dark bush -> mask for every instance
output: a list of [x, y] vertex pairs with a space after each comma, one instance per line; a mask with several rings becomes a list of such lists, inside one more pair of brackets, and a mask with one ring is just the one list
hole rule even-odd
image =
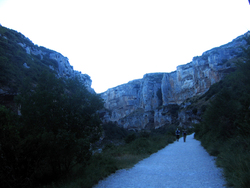
[[195, 125], [195, 137], [201, 140], [202, 144], [211, 155], [217, 156], [217, 164], [222, 167], [229, 186], [244, 188], [249, 187], [250, 165], [250, 148], [249, 144], [250, 138], [250, 113], [249, 109], [250, 105], [250, 48], [247, 48], [245, 53], [244, 62], [240, 61], [236, 63], [237, 67], [236, 71], [227, 76], [224, 80], [216, 84], [214, 84], [204, 96], [211, 101], [204, 113], [203, 120], [200, 124]]
[[136, 133], [132, 132], [134, 133], [130, 133], [125, 139], [125, 142], [128, 143], [130, 143], [135, 140], [137, 136], [136, 137]]
[[1, 121], [0, 134], [0, 163], [1, 167], [0, 172], [0, 179], [1, 187], [33, 187], [50, 183], [53, 181], [61, 180], [67, 176], [74, 166], [80, 164], [84, 167], [90, 158], [92, 153], [90, 149], [90, 144], [99, 140], [101, 133], [100, 121], [95, 112], [102, 107], [102, 100], [96, 95], [89, 93], [79, 80], [67, 80], [63, 81], [57, 78], [52, 74], [45, 72], [38, 78], [38, 83], [35, 87], [28, 79], [21, 89], [19, 94], [16, 99], [17, 104], [21, 106], [21, 116], [17, 117], [4, 108], [0, 106], [0, 117]]
[[193, 108], [192, 111], [193, 114], [196, 115], [198, 110], [197, 108]]
[[112, 122], [108, 122], [108, 123], [102, 125], [103, 127], [104, 132], [105, 136], [105, 139], [108, 140], [122, 140], [126, 138], [126, 136], [130, 133], [127, 130], [122, 127], [117, 126], [116, 124]]

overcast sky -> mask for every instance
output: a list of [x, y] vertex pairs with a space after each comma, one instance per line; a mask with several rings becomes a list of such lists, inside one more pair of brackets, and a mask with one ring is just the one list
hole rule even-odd
[[0, 25], [16, 30], [20, 32], [30, 39], [36, 44], [56, 51], [69, 58], [70, 64], [77, 70], [87, 74], [92, 78], [92, 87], [98, 93], [106, 91], [107, 89], [130, 81], [134, 79], [142, 78], [144, 74], [155, 72], [170, 72], [175, 70], [178, 65], [185, 64], [191, 62], [193, 57], [202, 55], [203, 52], [227, 43], [250, 30], [250, 6], [247, 0], [134, 0], [14, 0], [0, 0]]

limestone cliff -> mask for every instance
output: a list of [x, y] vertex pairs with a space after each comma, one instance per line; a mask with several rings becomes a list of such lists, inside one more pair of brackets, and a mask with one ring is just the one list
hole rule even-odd
[[35, 46], [37, 45], [29, 46], [24, 43], [17, 43], [25, 49], [27, 54], [32, 54], [40, 57], [42, 60], [45, 55], [48, 55], [50, 59], [52, 59], [56, 61], [57, 63], [57, 67], [54, 67], [50, 65], [49, 68], [56, 71], [59, 77], [64, 77], [69, 78], [78, 77], [84, 84], [88, 90], [88, 91], [93, 92], [95, 91], [91, 88], [92, 81], [89, 75], [85, 74], [81, 74], [81, 72], [73, 70], [73, 66], [70, 65], [68, 58], [57, 52], [41, 47]]
[[[126, 128], [130, 129], [135, 128], [136, 130], [139, 126], [142, 130], [143, 129], [151, 124], [153, 120], [153, 116], [151, 112], [161, 105], [162, 98], [158, 95], [161, 93], [161, 81], [164, 73], [153, 73], [144, 75], [143, 79], [134, 80], [126, 84], [121, 85], [110, 89], [103, 93], [101, 95], [105, 102], [104, 107], [110, 111], [109, 116], [105, 115], [106, 121], [114, 121], [119, 122], [119, 124]], [[138, 114], [144, 114], [141, 116]], [[140, 118], [140, 120], [137, 119]]]
[[[85, 74], [81, 74], [81, 72], [77, 71], [76, 72], [70, 64], [67, 57], [65, 57], [59, 53], [55, 52], [49, 54], [50, 59], [52, 59], [56, 60], [58, 64], [58, 68], [57, 71], [59, 76], [64, 77], [71, 78], [76, 77], [80, 78], [80, 79], [84, 84], [88, 90], [89, 91], [93, 93], [95, 92], [91, 87], [92, 81], [89, 75]], [[54, 68], [52, 67], [51, 67], [52, 69]]]
[[234, 64], [234, 59], [241, 56], [247, 44], [245, 37], [250, 34], [248, 33], [235, 39], [231, 42], [222, 46], [210, 50], [203, 53], [202, 56], [194, 57], [190, 63], [178, 66], [176, 71], [169, 73], [153, 73], [147, 74], [141, 79], [135, 80], [108, 90], [101, 95], [105, 103], [105, 108], [110, 112], [105, 115], [105, 121], [109, 120], [118, 123], [118, 125], [128, 129], [134, 129], [138, 130], [150, 128], [157, 128], [166, 124], [171, 123], [176, 120], [176, 113], [170, 113], [173, 109], [170, 105], [180, 105], [182, 102], [191, 97], [203, 94], [209, 89], [211, 85], [223, 79], [224, 75], [231, 72], [235, 69]]

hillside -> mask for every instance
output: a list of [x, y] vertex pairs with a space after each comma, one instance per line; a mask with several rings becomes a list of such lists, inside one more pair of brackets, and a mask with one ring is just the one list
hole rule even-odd
[[67, 58], [58, 53], [48, 49], [34, 45], [29, 39], [17, 32], [0, 26], [0, 157], [0, 187], [24, 188], [31, 187], [39, 187], [56, 181], [60, 181], [69, 175], [73, 167], [78, 165], [83, 166], [89, 161], [92, 153], [91, 145], [100, 139], [102, 132], [101, 121], [96, 112], [103, 107], [102, 99], [91, 88], [91, 81], [89, 75], [84, 75], [79, 72], [74, 71]]
[[52, 50], [39, 46], [35, 45], [31, 40], [20, 33], [16, 31], [6, 28], [0, 25], [0, 91], [0, 103], [4, 105], [4, 101], [10, 102], [14, 95], [15, 96], [23, 82], [27, 78], [31, 78], [35, 84], [42, 71], [48, 71], [56, 75], [57, 77], [72, 78], [78, 77], [84, 84], [89, 91], [94, 92], [94, 91], [91, 87], [92, 82], [89, 75], [83, 74], [79, 72], [74, 70], [70, 64], [67, 57], [65, 57], [61, 54]]
[[[217, 164], [224, 168], [224, 173], [229, 185], [234, 187], [245, 188], [249, 187], [250, 163], [250, 146], [249, 148], [250, 139], [249, 135], [250, 131], [250, 94], [250, 47], [244, 50], [245, 54], [236, 64], [237, 68], [235, 72], [229, 75], [224, 79], [211, 87], [209, 91], [195, 101], [192, 105], [193, 107], [206, 104], [207, 108], [202, 116], [202, 121], [195, 126], [196, 138], [201, 140], [202, 144], [211, 155], [217, 156]], [[250, 42], [249, 37], [248, 39], [248, 45]]]

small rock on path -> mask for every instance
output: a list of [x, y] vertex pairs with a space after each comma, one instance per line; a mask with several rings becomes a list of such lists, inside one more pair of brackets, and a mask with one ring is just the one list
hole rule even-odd
[[220, 168], [216, 167], [214, 157], [210, 156], [197, 140], [194, 139], [194, 134], [188, 136], [185, 143], [182, 138], [178, 142], [176, 141], [162, 149], [136, 164], [133, 168], [119, 170], [105, 179], [100, 181], [94, 188], [185, 188], [222, 188], [226, 183], [224, 179]]

